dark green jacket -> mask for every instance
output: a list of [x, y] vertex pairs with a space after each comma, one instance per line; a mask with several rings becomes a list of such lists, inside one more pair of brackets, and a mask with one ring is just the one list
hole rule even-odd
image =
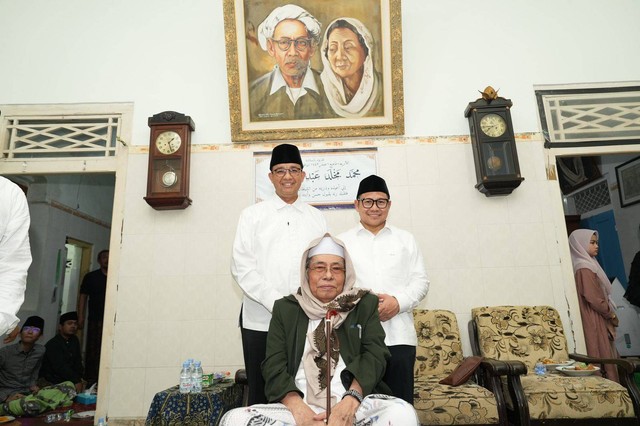
[[[385, 334], [380, 322], [378, 312], [378, 298], [370, 292], [362, 298], [337, 331], [340, 347], [340, 354], [346, 366], [341, 376], [344, 387], [348, 389], [353, 379], [357, 379], [363, 390], [363, 396], [373, 393], [390, 394], [390, 389], [382, 380], [390, 354], [384, 342]], [[269, 402], [279, 402], [289, 392], [298, 392], [302, 397], [305, 393], [295, 386], [295, 376], [301, 363], [308, 326], [308, 318], [293, 296], [288, 296], [275, 302], [267, 339], [266, 357], [262, 365], [262, 370], [265, 381], [265, 393]]]

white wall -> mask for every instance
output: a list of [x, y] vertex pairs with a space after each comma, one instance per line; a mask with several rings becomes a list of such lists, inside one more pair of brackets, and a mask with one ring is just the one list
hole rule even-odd
[[[0, 56], [6, 66], [0, 67], [0, 103], [33, 103], [135, 101], [134, 145], [148, 144], [147, 117], [170, 108], [190, 115], [198, 126], [193, 138], [195, 144], [227, 144], [230, 140], [222, 0], [192, 0], [187, 3], [168, 0], [155, 0], [152, 7], [147, 2], [84, 0], [0, 0], [0, 32], [8, 42], [0, 44]], [[516, 133], [539, 131], [533, 85], [637, 80], [640, 59], [634, 53], [639, 33], [640, 7], [635, 0], [530, 1], [522, 0], [457, 1], [403, 0], [402, 9], [406, 135], [411, 136], [468, 135], [468, 127], [463, 115], [464, 108], [488, 84], [500, 89], [500, 94], [515, 101], [512, 112]]]
[[[98, 414], [108, 413], [111, 418], [144, 417], [154, 393], [176, 383], [180, 361], [189, 356], [202, 359], [206, 370], [234, 369], [243, 363], [237, 321], [241, 294], [229, 273], [229, 255], [238, 215], [253, 200], [252, 150], [265, 147], [232, 146], [230, 142], [222, 2], [206, 0], [145, 2], [84, 0], [0, 0], [0, 38], [0, 55], [7, 66], [0, 67], [0, 104], [23, 103], [134, 102], [134, 120], [126, 173], [118, 177], [126, 180], [122, 224], [116, 231], [121, 247], [110, 247], [117, 273], [110, 276], [110, 303], [118, 318], [112, 331], [113, 349], [103, 366]], [[575, 291], [570, 270], [559, 190], [555, 181], [546, 179], [546, 159], [540, 135], [533, 86], [543, 84], [637, 80], [640, 58], [633, 53], [640, 35], [640, 4], [632, 0], [541, 1], [507, 0], [438, 2], [421, 0], [402, 1], [406, 139], [335, 142], [340, 147], [379, 145], [379, 173], [387, 178], [394, 200], [391, 220], [415, 233], [423, 250], [433, 285], [423, 305], [454, 310], [464, 328], [472, 306], [495, 304], [544, 303], [559, 307], [572, 347], [583, 348]], [[488, 83], [500, 89], [500, 94], [514, 100], [513, 114], [524, 183], [509, 197], [488, 199], [475, 190], [471, 149], [467, 142], [468, 127], [462, 111]], [[191, 178], [193, 205], [184, 211], [155, 212], [142, 200], [145, 190], [149, 116], [168, 109], [186, 113], [196, 121]], [[340, 232], [355, 223], [353, 211], [326, 213], [333, 232]], [[322, 141], [307, 143], [307, 148], [323, 148], [329, 145]], [[470, 353], [465, 330], [465, 352]]]

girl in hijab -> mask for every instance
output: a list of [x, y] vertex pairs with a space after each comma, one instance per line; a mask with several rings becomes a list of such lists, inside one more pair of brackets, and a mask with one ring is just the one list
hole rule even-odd
[[339, 116], [349, 118], [357, 118], [367, 116], [383, 116], [382, 87], [382, 80], [380, 74], [375, 71], [372, 59], [374, 44], [371, 34], [362, 22], [354, 18], [343, 17], [335, 20], [329, 25], [325, 33], [321, 51], [323, 66], [321, 77], [327, 97], [332, 108]]
[[[229, 411], [222, 419], [221, 425], [307, 425], [328, 426], [379, 425], [417, 426], [417, 416], [412, 406], [403, 400], [388, 396], [389, 388], [382, 381], [389, 352], [384, 343], [384, 332], [378, 316], [378, 297], [364, 289], [354, 288], [355, 274], [350, 258], [342, 242], [327, 234], [314, 240], [303, 254], [301, 266], [301, 285], [295, 293], [275, 302], [267, 339], [267, 351], [262, 370], [265, 381], [265, 393], [271, 404], [259, 404]], [[327, 321], [331, 321], [330, 352], [327, 353], [327, 334], [325, 328]], [[327, 420], [327, 397], [328, 387], [331, 412]], [[331, 375], [327, 379], [327, 363], [331, 364]]]
[[[615, 346], [616, 328], [618, 324], [618, 319], [615, 313], [615, 305], [611, 297], [611, 283], [595, 257], [598, 253], [598, 231], [586, 229], [578, 229], [571, 233], [569, 242], [584, 332], [588, 356], [600, 358], [617, 358], [618, 354]], [[606, 365], [605, 369], [607, 378], [619, 382], [616, 365]]]

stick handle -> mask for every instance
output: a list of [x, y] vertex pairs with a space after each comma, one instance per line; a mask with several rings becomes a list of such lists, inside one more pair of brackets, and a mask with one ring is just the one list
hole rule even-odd
[[328, 422], [331, 412], [331, 334], [332, 328], [331, 319], [329, 318], [325, 320], [326, 347], [327, 358], [326, 389], [326, 421]]
[[331, 343], [332, 323], [331, 318], [339, 313], [335, 310], [330, 310], [326, 312], [325, 321], [326, 347], [327, 364], [326, 383], [326, 422], [328, 422], [331, 412], [331, 381], [332, 377], [331, 372]]

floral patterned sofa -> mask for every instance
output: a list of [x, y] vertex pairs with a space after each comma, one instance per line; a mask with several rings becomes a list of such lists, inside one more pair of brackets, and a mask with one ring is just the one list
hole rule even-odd
[[539, 375], [534, 374], [534, 366], [541, 359], [548, 358], [560, 363], [572, 358], [580, 361], [595, 362], [603, 360], [573, 354], [569, 356], [567, 343], [560, 317], [554, 308], [547, 306], [497, 306], [473, 308], [472, 312], [471, 333], [475, 353], [484, 357], [502, 360], [519, 361], [526, 366], [528, 373], [523, 376], [504, 381], [507, 406], [516, 424], [597, 424], [639, 424], [635, 413], [638, 409], [638, 389], [632, 379], [634, 370], [639, 368], [632, 363], [622, 360], [608, 360], [607, 363], [617, 363], [621, 378], [626, 387], [597, 375], [572, 377], [556, 372]]
[[[418, 310], [414, 311], [414, 322], [418, 339], [415, 366], [415, 382], [414, 405], [422, 425], [452, 425], [507, 424], [506, 409], [501, 394], [496, 397], [492, 391], [471, 380], [461, 386], [451, 386], [439, 383], [459, 366], [463, 360], [463, 356], [459, 330], [456, 318], [452, 312], [444, 310]], [[493, 373], [493, 383], [500, 393], [501, 387], [496, 364], [483, 365], [482, 367]]]

